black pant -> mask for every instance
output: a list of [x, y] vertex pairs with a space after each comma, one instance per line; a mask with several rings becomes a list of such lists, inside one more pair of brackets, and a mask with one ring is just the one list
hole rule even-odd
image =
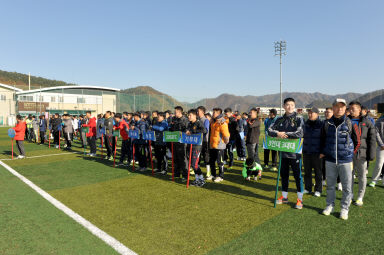
[[64, 133], [64, 137], [67, 145], [67, 149], [69, 147], [70, 149], [71, 145], [73, 138], [73, 133]]
[[319, 158], [319, 154], [303, 154], [303, 158], [305, 177], [304, 175], [305, 188], [307, 191], [312, 192], [312, 169], [314, 170], [315, 174], [315, 191], [322, 193], [322, 162], [323, 160]]
[[277, 151], [274, 150], [264, 149], [264, 164], [267, 165], [269, 164], [269, 155], [271, 151], [272, 157], [272, 166], [275, 167], [277, 166], [276, 159], [277, 159], [276, 154], [277, 156]]
[[123, 162], [126, 156], [129, 163], [130, 162], [132, 157], [131, 152], [130, 142], [127, 138], [127, 140], [122, 140], [121, 150], [120, 161], [121, 162]]
[[233, 149], [235, 145], [235, 140], [230, 140], [228, 144], [226, 145], [225, 156], [224, 154], [224, 159], [227, 160], [227, 163], [229, 167], [232, 167], [233, 165], [233, 160], [234, 158], [233, 153]]
[[92, 137], [87, 137], [87, 143], [89, 144], [90, 148], [90, 153], [95, 154], [96, 154], [96, 137], [94, 136], [90, 136]]
[[163, 171], [161, 170], [167, 171], [168, 167], [168, 162], [166, 156], [166, 152], [167, 148], [165, 144], [164, 145], [160, 144], [155, 144], [154, 148], [156, 160], [157, 160], [157, 168], [159, 171]]
[[54, 131], [53, 135], [54, 137], [54, 143], [57, 145], [59, 145], [59, 139], [60, 131]]
[[209, 143], [207, 141], [203, 141], [201, 151], [201, 158], [200, 162], [202, 162], [203, 161], [205, 166], [206, 166], [210, 164], [209, 159]]
[[[192, 156], [190, 160], [191, 160], [191, 168], [194, 170], [196, 175], [202, 175], [202, 172], [199, 165], [200, 155], [202, 147], [201, 145], [192, 145]], [[187, 145], [188, 150], [190, 150], [191, 146], [190, 148], [191, 145]], [[191, 152], [188, 152], [188, 156], [189, 154]]]
[[255, 162], [259, 163], [260, 165], [260, 161], [258, 151], [259, 144], [247, 144], [248, 157], [251, 158], [253, 158]]
[[282, 191], [287, 192], [288, 192], [289, 180], [289, 176], [290, 168], [292, 169], [296, 184], [297, 190], [297, 192], [303, 192], [302, 182], [301, 169], [300, 159], [301, 157], [299, 154], [296, 159], [284, 158], [281, 159], [281, 168], [280, 170], [282, 182]]
[[139, 162], [139, 167], [144, 168], [148, 167], [147, 166], [146, 149], [147, 145], [145, 144], [135, 144], [135, 157], [136, 155]]
[[23, 140], [16, 140], [16, 144], [19, 151], [19, 154], [23, 156], [25, 156], [25, 151], [24, 149]]
[[187, 176], [187, 169], [186, 150], [186, 144], [175, 142], [174, 145], [174, 156], [173, 154], [174, 160], [174, 176], [176, 177], [180, 177], [180, 173], [185, 179]]
[[40, 131], [40, 143], [43, 144], [44, 144], [45, 140], [45, 131]]
[[211, 149], [209, 150], [210, 156], [209, 154], [210, 160], [211, 173], [213, 177], [216, 177], [216, 162], [217, 162], [219, 170], [219, 177], [223, 178], [224, 176], [224, 161], [223, 163], [224, 155], [224, 150], [216, 149]]
[[114, 137], [109, 135], [105, 135], [104, 138], [105, 145], [107, 152], [107, 157], [111, 157], [114, 153], [113, 148], [112, 150], [113, 146], [113, 140], [115, 139]]

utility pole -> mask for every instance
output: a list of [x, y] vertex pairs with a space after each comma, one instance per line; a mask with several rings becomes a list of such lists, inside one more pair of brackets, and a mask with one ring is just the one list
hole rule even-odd
[[279, 56], [280, 58], [280, 116], [282, 116], [282, 106], [283, 102], [282, 97], [282, 56], [285, 55], [286, 55], [286, 41], [283, 41], [279, 40], [281, 41], [277, 41], [273, 44], [275, 44], [275, 56]]
[[30, 71], [29, 73], [29, 77], [28, 82], [29, 86], [29, 90], [31, 90], [31, 85], [30, 82], [31, 84], [30, 80], [31, 76], [30, 78]]

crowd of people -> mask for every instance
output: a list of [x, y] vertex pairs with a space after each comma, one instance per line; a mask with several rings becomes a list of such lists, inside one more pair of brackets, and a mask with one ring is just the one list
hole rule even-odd
[[[122, 141], [119, 156], [119, 165], [126, 166], [137, 163], [141, 172], [146, 172], [152, 149], [156, 160], [156, 173], [166, 175], [169, 170], [168, 160], [172, 157], [174, 164], [174, 177], [186, 182], [188, 173], [188, 160], [195, 177], [193, 186], [202, 187], [209, 181], [217, 183], [224, 181], [225, 170], [233, 167], [235, 149], [237, 154], [237, 160], [243, 162], [242, 176], [249, 182], [252, 177], [257, 181], [261, 179], [263, 170], [277, 171], [279, 165], [282, 187], [282, 194], [277, 200], [277, 204], [288, 204], [289, 175], [292, 171], [297, 191], [296, 209], [303, 209], [303, 194], [312, 194], [316, 197], [320, 197], [326, 185], [326, 207], [322, 214], [329, 215], [334, 211], [336, 188], [342, 191], [340, 219], [347, 220], [350, 204], [362, 206], [367, 184], [368, 164], [376, 158], [376, 163], [369, 186], [374, 187], [383, 176], [384, 152], [384, 116], [375, 121], [368, 114], [368, 110], [357, 101], [348, 103], [343, 99], [336, 99], [331, 107], [327, 107], [323, 118], [315, 106], [308, 110], [308, 119], [306, 120], [296, 112], [294, 98], [285, 98], [284, 103], [285, 115], [278, 117], [276, 109], [270, 109], [268, 117], [264, 121], [265, 135], [285, 139], [303, 138], [303, 153], [280, 152], [273, 150], [264, 149], [264, 160], [262, 165], [259, 156], [260, 145], [261, 119], [257, 108], [253, 108], [247, 113], [233, 112], [231, 108], [214, 108], [210, 113], [202, 106], [185, 112], [181, 106], [175, 107], [174, 111], [122, 113], [106, 112], [93, 117], [91, 112], [77, 116], [53, 114], [47, 121], [42, 114], [37, 120], [34, 115], [24, 119], [18, 114], [15, 139], [20, 153], [19, 158], [25, 158], [23, 139], [42, 144], [52, 137], [54, 146], [59, 149], [61, 137], [65, 140], [64, 148], [71, 151], [73, 139], [79, 139], [83, 148], [89, 148], [89, 157], [96, 157], [97, 139], [106, 149], [105, 160], [114, 160], [117, 140], [115, 132], [119, 132]], [[163, 131], [176, 131], [183, 132], [187, 135], [202, 134], [202, 143], [192, 145], [191, 159], [188, 152], [191, 147], [181, 142], [168, 143], [163, 140]], [[151, 148], [143, 137], [143, 132], [154, 131], [156, 139]], [[140, 136], [136, 139], [130, 139], [129, 130], [137, 130]], [[358, 192], [353, 192], [355, 178], [358, 182]], [[205, 177], [200, 167], [206, 168]], [[301, 177], [304, 168], [304, 178]], [[313, 187], [313, 172], [315, 183]]]

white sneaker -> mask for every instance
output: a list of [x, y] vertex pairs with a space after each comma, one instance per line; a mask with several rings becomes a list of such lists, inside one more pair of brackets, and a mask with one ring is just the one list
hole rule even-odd
[[322, 213], [323, 215], [328, 216], [332, 213], [334, 212], [334, 206], [330, 205], [328, 205], [323, 211]]
[[304, 190], [303, 194], [306, 194], [310, 193], [308, 190]]
[[316, 197], [321, 197], [321, 193], [317, 191], [314, 193], [315, 198]]
[[162, 171], [161, 172], [162, 175], [166, 175], [167, 173], [168, 172], [164, 170]]
[[254, 179], [256, 182], [258, 180], [258, 176], [255, 176]]
[[19, 159], [24, 159], [26, 157], [22, 155], [20, 155], [16, 158]]
[[347, 220], [348, 220], [348, 210], [344, 209], [341, 209], [340, 215], [340, 219]]
[[337, 184], [337, 189], [340, 191], [342, 191], [342, 184], [340, 183]]
[[206, 180], [212, 180], [213, 178], [213, 176], [211, 175], [209, 176], [208, 177], [207, 175]]
[[214, 181], [216, 183], [222, 182], [224, 180], [220, 177], [216, 177]]
[[363, 202], [362, 199], [357, 199], [357, 202], [356, 200], [355, 205], [359, 206], [363, 206]]
[[326, 181], [324, 179], [322, 182], [323, 187], [324, 186], [326, 186]]
[[249, 181], [250, 181], [250, 177], [247, 177], [246, 180]]

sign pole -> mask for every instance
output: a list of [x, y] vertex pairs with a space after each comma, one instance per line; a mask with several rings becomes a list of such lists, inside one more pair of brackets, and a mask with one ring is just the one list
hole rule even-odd
[[171, 142], [171, 146], [172, 158], [172, 181], [176, 181], [174, 179], [174, 144], [175, 143]]
[[149, 140], [149, 145], [150, 157], [152, 169], [152, 177], [154, 174], [154, 169], [153, 162], [152, 151], [151, 144], [151, 140]]
[[187, 184], [187, 188], [189, 188], [190, 173], [191, 162], [192, 152], [192, 143], [190, 146], [189, 164], [188, 167], [188, 171]]
[[281, 154], [282, 154], [280, 151], [279, 156], [279, 166], [277, 176], [276, 188], [275, 195], [274, 204], [274, 208], [276, 208], [277, 197], [278, 195], [279, 184], [279, 180], [281, 168]]

